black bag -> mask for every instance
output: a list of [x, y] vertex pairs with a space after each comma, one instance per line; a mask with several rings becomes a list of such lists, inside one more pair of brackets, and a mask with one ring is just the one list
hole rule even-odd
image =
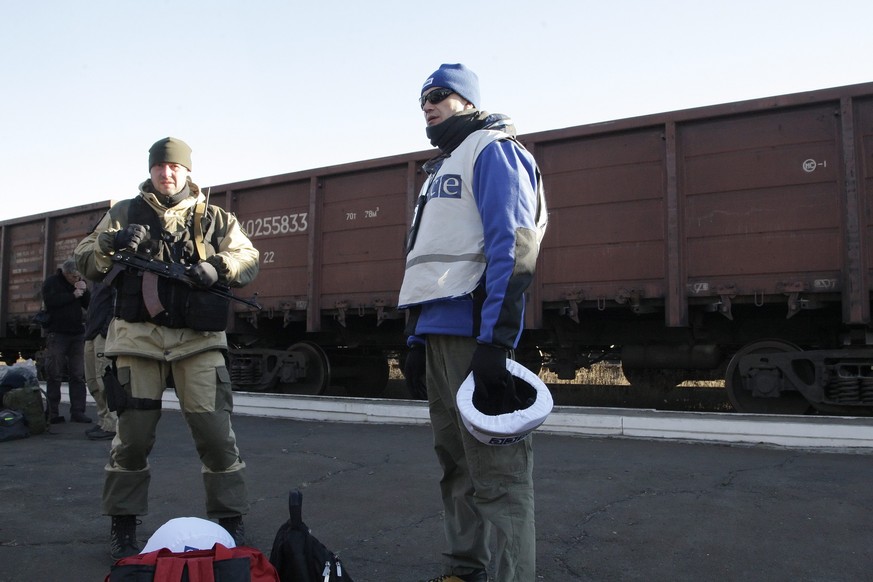
[[0, 442], [25, 438], [29, 436], [29, 431], [25, 422], [24, 416], [21, 412], [14, 410], [4, 409], [0, 411]]
[[289, 496], [289, 520], [280, 527], [275, 537], [270, 555], [270, 562], [278, 571], [281, 582], [354, 582], [338, 558], [310, 533], [309, 528], [301, 520], [302, 502], [302, 493], [293, 489]]

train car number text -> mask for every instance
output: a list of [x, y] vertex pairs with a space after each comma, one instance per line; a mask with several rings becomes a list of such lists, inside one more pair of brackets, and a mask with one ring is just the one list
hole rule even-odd
[[250, 238], [304, 232], [308, 229], [307, 213], [294, 214], [266, 217], [261, 217], [244, 221], [243, 226]]

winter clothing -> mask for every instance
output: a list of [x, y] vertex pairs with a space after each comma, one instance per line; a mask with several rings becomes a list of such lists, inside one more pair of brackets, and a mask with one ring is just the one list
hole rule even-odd
[[501, 129], [508, 127], [506, 116], [493, 115], [485, 128], [472, 132], [450, 156], [436, 158], [424, 166], [431, 175], [419, 195], [427, 199], [411, 227], [416, 233], [408, 252], [406, 270], [398, 302], [401, 308], [414, 307], [414, 335], [440, 334], [478, 337], [478, 341], [513, 349], [523, 328], [524, 292], [532, 280], [539, 247], [547, 220], [543, 189], [533, 157]]
[[46, 347], [44, 367], [46, 378], [46, 390], [50, 419], [55, 422], [64, 421], [59, 411], [61, 396], [61, 385], [66, 375], [68, 382], [71, 419], [81, 422], [89, 421], [85, 415], [86, 399], [86, 385], [84, 375], [84, 311], [89, 305], [91, 294], [87, 289], [77, 297], [75, 286], [67, 280], [62, 270], [58, 269], [56, 273], [47, 278], [42, 287], [42, 298], [51, 319], [46, 329]]
[[[429, 177], [419, 195], [407, 246], [406, 269], [398, 304], [409, 311], [409, 346], [426, 345], [425, 375], [435, 450], [443, 472], [440, 484], [445, 517], [447, 575], [480, 577], [493, 562], [492, 580], [534, 582], [536, 550], [532, 471], [533, 456], [530, 436], [513, 446], [493, 447], [478, 441], [462, 425], [455, 400], [460, 386], [468, 374], [475, 354], [479, 359], [477, 369], [491, 391], [512, 390], [512, 380], [506, 381], [505, 358], [477, 356], [502, 353], [516, 346], [524, 327], [524, 293], [531, 282], [547, 219], [543, 187], [534, 158], [515, 139], [515, 132], [508, 117], [468, 109], [427, 130], [428, 136], [443, 154], [424, 165]], [[444, 65], [427, 80], [422, 94], [430, 87], [449, 87], [478, 106], [478, 85], [462, 65]], [[484, 343], [488, 350], [476, 350]], [[491, 556], [493, 534], [495, 554]]]
[[74, 335], [84, 334], [84, 309], [88, 308], [92, 295], [88, 289], [78, 298], [74, 293], [76, 287], [67, 280], [60, 268], [53, 274], [44, 281], [42, 288], [42, 298], [47, 310], [51, 316], [46, 331]]
[[171, 137], [167, 137], [153, 144], [149, 150], [149, 170], [155, 165], [159, 163], [175, 163], [186, 167], [190, 172], [192, 169], [191, 154], [192, 150], [184, 141]]
[[442, 64], [424, 83], [421, 90], [422, 95], [430, 89], [440, 87], [453, 89], [458, 94], [478, 108], [481, 100], [478, 77], [474, 72], [462, 64]]
[[[138, 250], [161, 260], [195, 267], [203, 259], [212, 264], [220, 284], [236, 287], [252, 282], [259, 269], [259, 255], [233, 215], [215, 206], [205, 206], [205, 198], [190, 178], [184, 191], [190, 195], [177, 200], [157, 196], [149, 179], [141, 185], [139, 197], [119, 202], [109, 210], [92, 233], [81, 242], [74, 253], [81, 272], [90, 279], [110, 281], [117, 291], [115, 317], [109, 324], [105, 353], [115, 358], [118, 384], [128, 407], [118, 411], [117, 433], [107, 466], [102, 508], [107, 515], [142, 515], [148, 511], [149, 453], [154, 442], [162, 394], [171, 376], [183, 415], [191, 430], [202, 465], [208, 518], [236, 517], [248, 511], [244, 463], [240, 457], [231, 423], [232, 391], [224, 355], [227, 345], [225, 331], [197, 331], [186, 326], [185, 313], [195, 311], [187, 306], [192, 290], [183, 284], [162, 278], [155, 281], [157, 298], [161, 311], [155, 314], [145, 298], [145, 279], [123, 269], [112, 269], [117, 235], [131, 224], [149, 225], [150, 238], [139, 241]], [[183, 162], [174, 157], [186, 150], [170, 137], [154, 145], [150, 160]]]

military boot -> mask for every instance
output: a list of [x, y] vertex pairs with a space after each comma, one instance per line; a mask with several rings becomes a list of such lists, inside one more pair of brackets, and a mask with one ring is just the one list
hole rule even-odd
[[233, 538], [236, 546], [243, 546], [248, 545], [242, 516], [238, 516], [223, 518], [219, 518], [219, 525], [225, 529]]
[[116, 560], [138, 554], [140, 549], [136, 539], [136, 528], [139, 522], [134, 515], [123, 515], [121, 516], [111, 516], [112, 520], [110, 536], [110, 554], [112, 558]]

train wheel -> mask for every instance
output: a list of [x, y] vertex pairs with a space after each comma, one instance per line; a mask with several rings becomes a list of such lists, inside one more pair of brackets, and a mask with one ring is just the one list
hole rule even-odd
[[290, 384], [280, 384], [279, 389], [282, 392], [317, 395], [323, 394], [327, 389], [330, 383], [330, 366], [328, 358], [320, 346], [311, 342], [305, 341], [291, 345], [287, 351], [291, 354], [302, 357], [305, 363], [305, 376]]
[[744, 387], [739, 367], [739, 361], [743, 356], [751, 354], [781, 353], [799, 351], [799, 347], [791, 343], [780, 340], [761, 340], [746, 345], [733, 356], [728, 364], [725, 376], [725, 386], [729, 400], [735, 411], [745, 413], [768, 414], [787, 414], [802, 415], [811, 411], [811, 404], [797, 391], [790, 391], [782, 392], [778, 398], [761, 398], [753, 396], [750, 390]]

